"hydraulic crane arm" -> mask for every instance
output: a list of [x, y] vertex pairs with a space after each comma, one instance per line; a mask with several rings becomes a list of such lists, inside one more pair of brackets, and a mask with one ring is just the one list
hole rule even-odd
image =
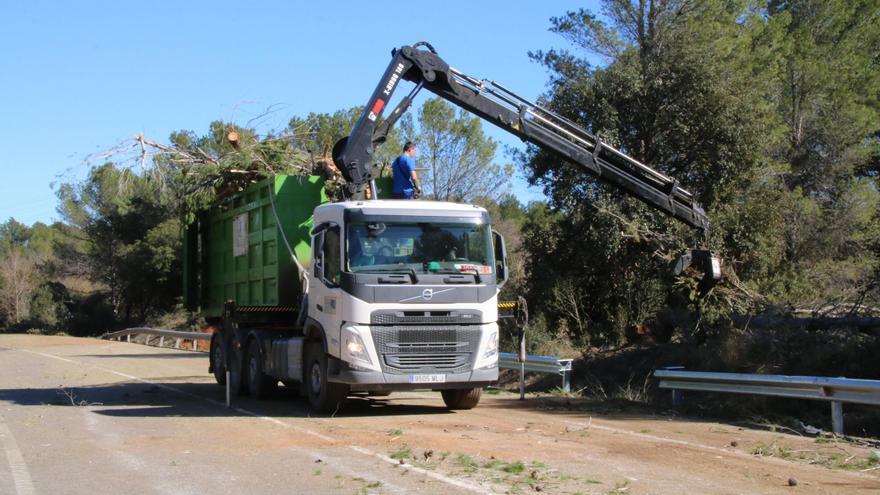
[[[352, 131], [350, 136], [336, 143], [333, 152], [334, 161], [347, 181], [347, 195], [354, 199], [362, 198], [375, 173], [372, 163], [373, 147], [384, 142], [388, 132], [411, 104], [416, 94], [423, 88], [540, 148], [553, 151], [582, 170], [691, 226], [706, 231], [709, 226], [708, 218], [693, 194], [679, 186], [676, 180], [653, 169], [609, 145], [577, 124], [514, 93], [498, 83], [470, 77], [451, 67], [439, 57], [428, 43], [419, 43], [393, 50], [391, 62]], [[413, 82], [417, 85], [395, 108], [383, 122], [378, 121], [401, 79]]]

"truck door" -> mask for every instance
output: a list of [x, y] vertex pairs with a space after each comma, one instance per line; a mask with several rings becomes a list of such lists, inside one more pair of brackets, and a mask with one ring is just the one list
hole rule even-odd
[[342, 292], [339, 286], [342, 268], [342, 243], [340, 226], [334, 223], [324, 223], [314, 228], [313, 249], [313, 265], [310, 275], [309, 315], [321, 324], [327, 337], [328, 353], [334, 356], [339, 357], [339, 335], [341, 323], [338, 316], [341, 312], [339, 307]]

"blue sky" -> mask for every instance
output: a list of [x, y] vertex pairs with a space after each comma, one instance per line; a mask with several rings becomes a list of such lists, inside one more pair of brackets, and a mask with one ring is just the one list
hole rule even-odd
[[[561, 37], [549, 32], [549, 18], [583, 6], [598, 11], [594, 3], [485, 1], [479, 2], [252, 2], [30, 2], [6, 3], [0, 19], [0, 45], [5, 49], [0, 61], [0, 167], [5, 177], [0, 183], [0, 222], [12, 216], [27, 224], [58, 219], [53, 183], [81, 179], [87, 169], [82, 159], [139, 133], [164, 142], [172, 130], [185, 129], [204, 134], [211, 120], [222, 119], [243, 124], [272, 105], [281, 105], [260, 130], [283, 127], [292, 115], [333, 111], [365, 103], [387, 65], [391, 48], [424, 40], [431, 42], [447, 62], [470, 75], [497, 81], [532, 100], [546, 90], [547, 72], [528, 58], [528, 50], [569, 47]], [[523, 201], [542, 198], [540, 190], [529, 189], [519, 177], [513, 188]], [[516, 146], [519, 142], [487, 124], [483, 128], [503, 144]], [[498, 162], [510, 160], [501, 152]]]

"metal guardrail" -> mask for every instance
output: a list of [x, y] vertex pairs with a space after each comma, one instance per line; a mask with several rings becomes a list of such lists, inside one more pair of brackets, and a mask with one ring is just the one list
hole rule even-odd
[[[499, 353], [498, 368], [519, 369], [521, 373], [520, 380], [524, 383], [524, 371], [558, 374], [562, 376], [562, 389], [566, 392], [570, 392], [571, 386], [572, 359], [563, 359], [545, 356], [527, 355], [525, 362], [520, 362], [517, 354], [509, 353]], [[159, 346], [163, 346], [165, 337], [176, 339], [175, 348], [180, 348], [182, 341], [191, 340], [193, 344], [192, 349], [197, 351], [197, 341], [211, 339], [212, 334], [208, 333], [178, 331], [145, 327], [134, 327], [106, 334], [102, 338], [120, 340], [124, 337], [131, 343], [131, 336], [142, 334], [160, 337]], [[521, 386], [521, 396], [524, 389]]]
[[514, 353], [499, 353], [499, 359], [498, 364], [499, 368], [512, 369], [520, 369], [521, 399], [524, 394], [524, 372], [527, 371], [546, 373], [558, 374], [562, 376], [562, 390], [566, 392], [571, 392], [571, 385], [572, 359], [562, 359], [554, 357], [544, 356], [527, 355], [524, 362], [519, 360], [519, 355]]
[[688, 371], [671, 369], [655, 370], [654, 377], [660, 379], [660, 388], [673, 390], [673, 404], [677, 405], [681, 403], [683, 390], [696, 391], [735, 393], [827, 401], [831, 402], [832, 422], [832, 432], [839, 434], [843, 434], [843, 410], [842, 406], [843, 402], [873, 405], [880, 405], [880, 380], [855, 379], [826, 377], [749, 374]]
[[192, 350], [197, 350], [197, 342], [201, 340], [211, 340], [212, 333], [190, 332], [144, 327], [134, 327], [110, 333], [104, 335], [103, 338], [120, 340], [124, 337], [126, 337], [127, 342], [131, 342], [131, 336], [142, 334], [160, 337], [159, 347], [163, 347], [165, 338], [171, 338], [176, 339], [175, 348], [180, 349], [183, 341], [192, 340]]

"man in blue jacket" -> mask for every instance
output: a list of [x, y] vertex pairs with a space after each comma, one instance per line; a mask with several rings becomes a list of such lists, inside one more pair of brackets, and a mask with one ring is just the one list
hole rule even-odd
[[396, 158], [392, 165], [393, 182], [392, 195], [393, 199], [412, 199], [421, 195], [421, 190], [420, 185], [416, 171], [415, 161], [416, 147], [414, 143], [407, 141], [403, 149], [403, 154]]

